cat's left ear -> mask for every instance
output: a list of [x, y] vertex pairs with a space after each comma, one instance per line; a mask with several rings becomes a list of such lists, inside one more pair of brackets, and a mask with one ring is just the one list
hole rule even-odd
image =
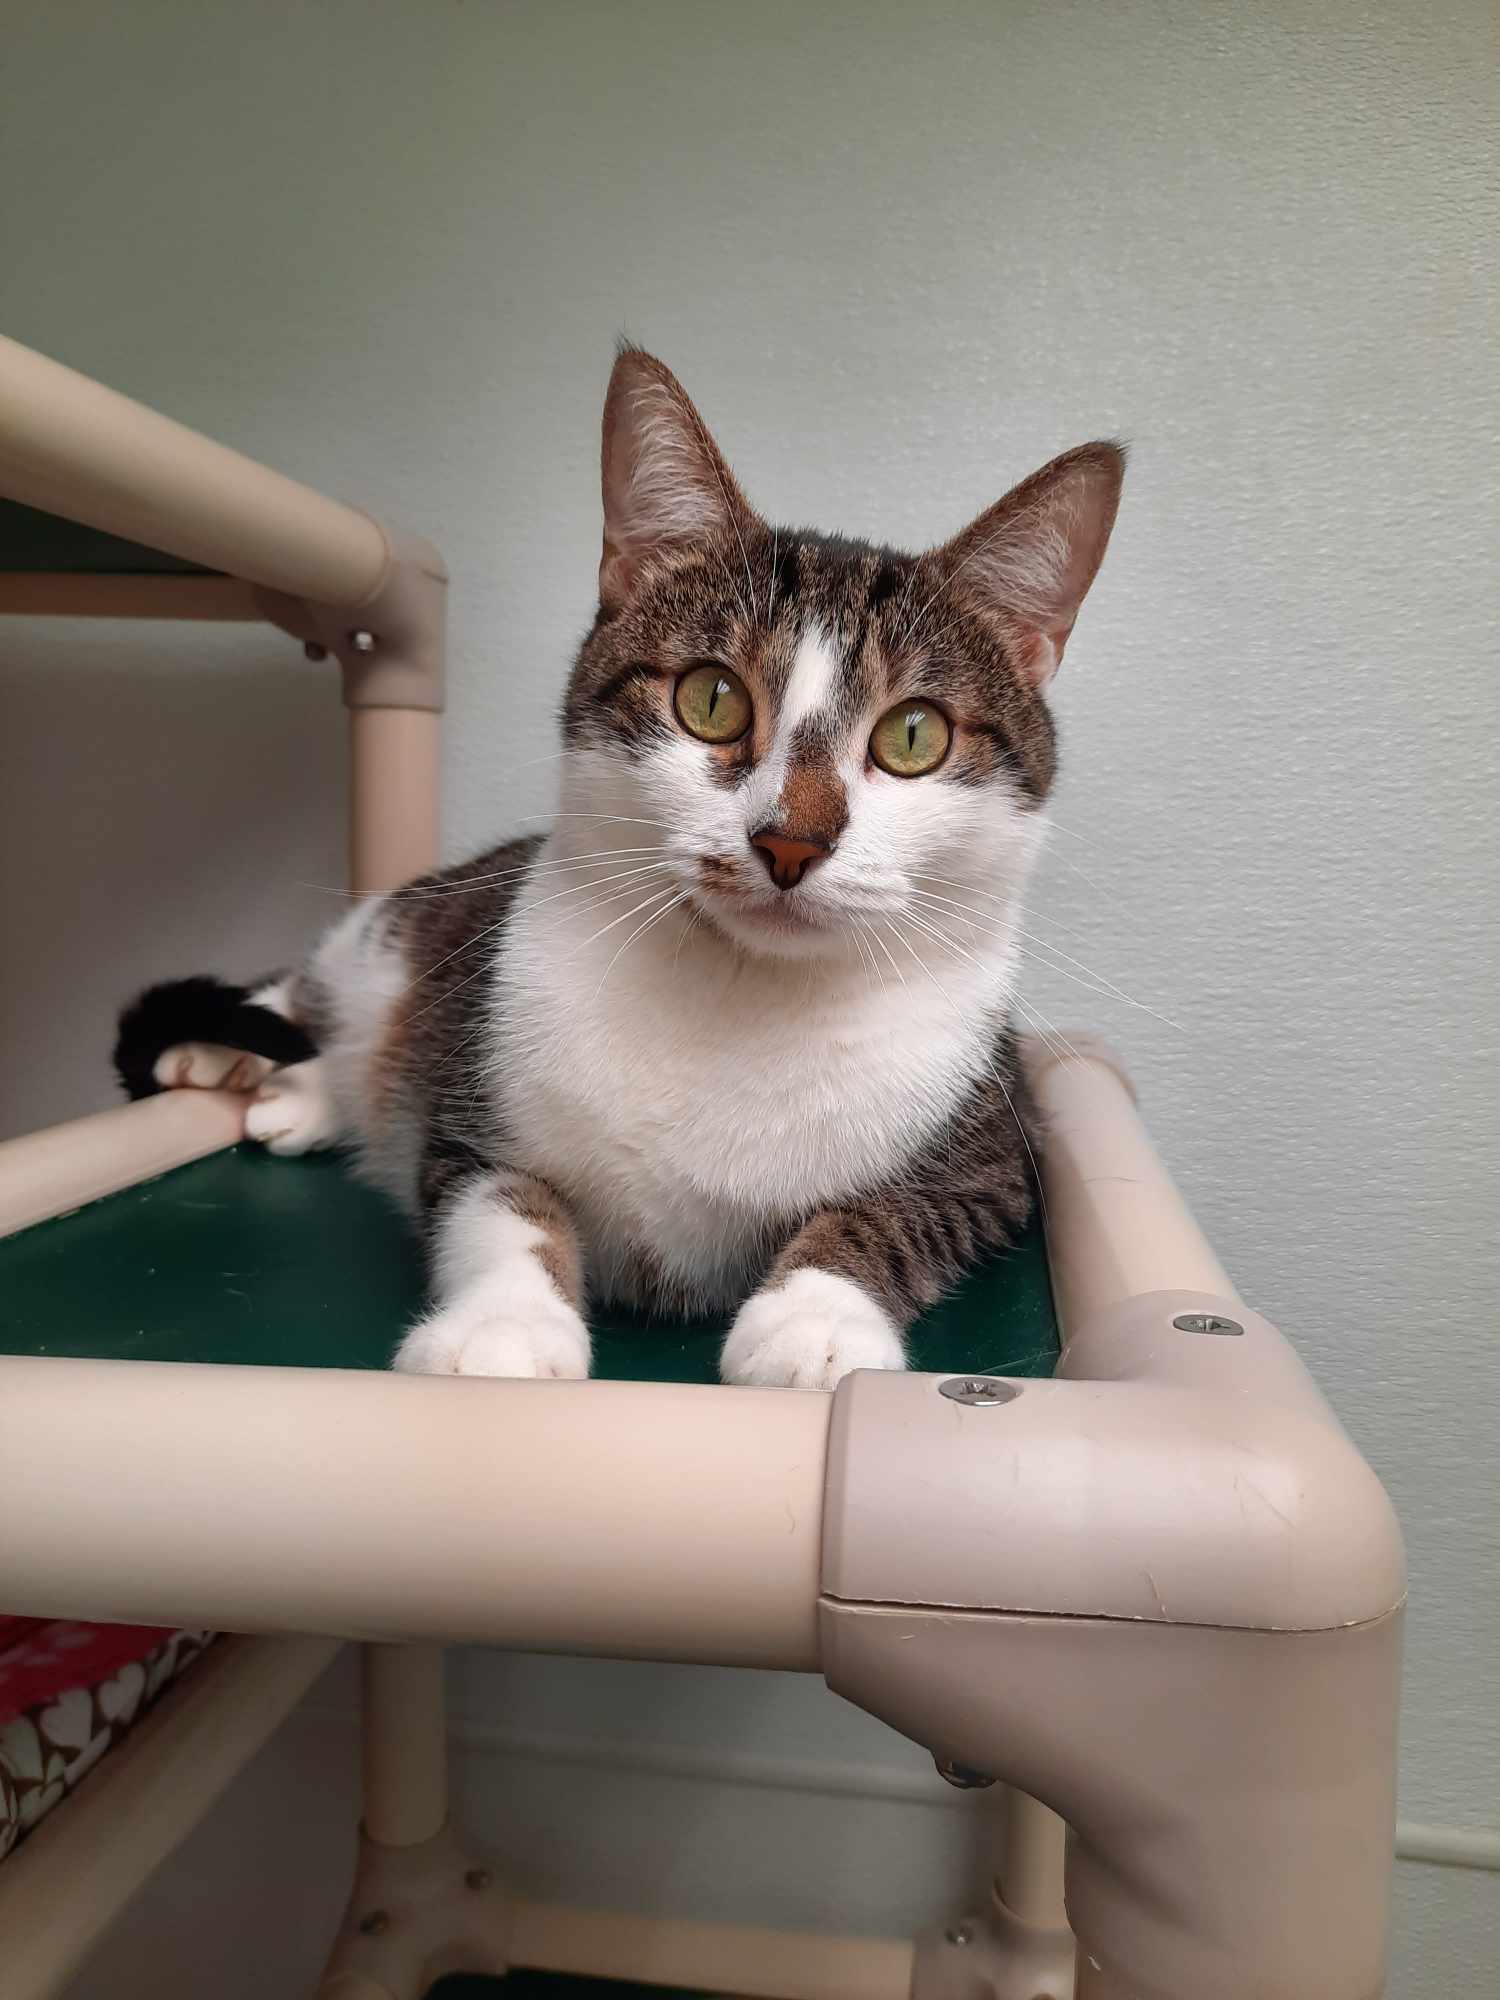
[[1125, 464], [1124, 446], [1099, 440], [1064, 453], [1017, 486], [933, 556], [953, 588], [1020, 631], [1016, 666], [1034, 686], [1041, 687], [1055, 672], [1082, 603], [1103, 558], [1118, 507]]
[[653, 557], [736, 530], [742, 537], [754, 516], [698, 411], [670, 369], [642, 349], [625, 346], [618, 354], [606, 396], [602, 442], [602, 484], [604, 535], [599, 582], [601, 605], [614, 612], [629, 598], [644, 567]]

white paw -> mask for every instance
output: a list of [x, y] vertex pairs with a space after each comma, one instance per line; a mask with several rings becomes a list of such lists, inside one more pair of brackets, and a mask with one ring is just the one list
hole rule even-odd
[[583, 1379], [589, 1373], [590, 1345], [587, 1328], [578, 1313], [558, 1295], [539, 1299], [534, 1281], [521, 1284], [516, 1305], [502, 1305], [495, 1296], [500, 1283], [492, 1277], [478, 1296], [453, 1302], [413, 1328], [398, 1346], [391, 1365], [402, 1372], [565, 1379]]
[[721, 1377], [728, 1383], [828, 1390], [856, 1368], [903, 1369], [907, 1363], [898, 1330], [884, 1310], [856, 1283], [829, 1272], [809, 1267], [795, 1272], [782, 1286], [754, 1294], [740, 1310], [730, 1330], [721, 1358]]
[[246, 1091], [254, 1089], [274, 1067], [269, 1059], [215, 1044], [194, 1042], [175, 1046], [161, 1053], [154, 1066], [154, 1080], [165, 1088], [229, 1089]]
[[338, 1123], [321, 1061], [316, 1058], [275, 1071], [256, 1091], [245, 1121], [246, 1136], [264, 1144], [274, 1155], [293, 1156], [334, 1144], [339, 1135]]

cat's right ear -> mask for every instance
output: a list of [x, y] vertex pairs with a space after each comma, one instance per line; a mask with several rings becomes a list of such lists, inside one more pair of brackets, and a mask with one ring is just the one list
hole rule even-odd
[[1125, 447], [1114, 441], [1095, 441], [1063, 454], [1021, 483], [935, 555], [948, 582], [986, 610], [1002, 614], [1018, 635], [1012, 659], [1025, 680], [1039, 688], [1055, 673], [1084, 598], [1102, 561], [1117, 511], [1125, 465]]
[[602, 442], [604, 535], [599, 578], [600, 603], [606, 612], [617, 611], [631, 595], [643, 567], [656, 555], [746, 527], [752, 518], [748, 505], [701, 417], [679, 382], [663, 363], [639, 348], [625, 346], [616, 359], [605, 402]]

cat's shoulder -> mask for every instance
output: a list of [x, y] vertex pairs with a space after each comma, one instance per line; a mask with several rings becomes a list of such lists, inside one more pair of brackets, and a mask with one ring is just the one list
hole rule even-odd
[[497, 926], [503, 925], [547, 835], [529, 834], [504, 841], [477, 855], [429, 872], [386, 898], [386, 914], [392, 938], [409, 961], [431, 962], [488, 932], [498, 938]]

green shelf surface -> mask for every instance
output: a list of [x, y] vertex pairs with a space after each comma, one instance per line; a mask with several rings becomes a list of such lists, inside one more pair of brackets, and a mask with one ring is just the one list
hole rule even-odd
[[[284, 1161], [247, 1145], [214, 1155], [0, 1242], [0, 1353], [371, 1369], [384, 1367], [401, 1333], [426, 1303], [419, 1245], [403, 1216], [331, 1154]], [[1057, 1355], [1057, 1333], [1042, 1232], [1035, 1223], [1021, 1243], [974, 1272], [915, 1327], [909, 1345], [913, 1367], [943, 1373], [1051, 1374]], [[720, 1317], [670, 1323], [607, 1308], [592, 1315], [596, 1377], [712, 1383], [726, 1321]]]

